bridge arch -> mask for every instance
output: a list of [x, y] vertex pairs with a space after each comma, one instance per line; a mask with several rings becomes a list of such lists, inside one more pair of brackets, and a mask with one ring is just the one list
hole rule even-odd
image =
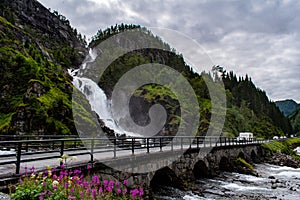
[[251, 158], [252, 162], [256, 163], [260, 161], [259, 160], [258, 156], [254, 150], [252, 150], [251, 153]]
[[246, 158], [244, 153], [242, 152], [240, 152], [237, 157], [238, 158], [246, 159], [244, 158]]
[[221, 159], [219, 163], [219, 169], [222, 171], [230, 171], [232, 170], [232, 166], [230, 161], [228, 157], [223, 156], [222, 158], [221, 156]]
[[156, 171], [150, 182], [150, 187], [155, 190], [155, 189], [159, 189], [162, 186], [169, 186], [181, 189], [183, 189], [183, 181], [177, 176], [173, 170], [168, 167], [164, 167]]
[[205, 178], [209, 177], [210, 173], [209, 172], [208, 166], [206, 164], [203, 160], [198, 160], [200, 161], [196, 162], [193, 168], [193, 172], [194, 176], [196, 179]]

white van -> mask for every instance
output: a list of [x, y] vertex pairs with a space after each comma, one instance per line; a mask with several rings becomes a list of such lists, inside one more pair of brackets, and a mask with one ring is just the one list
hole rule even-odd
[[240, 132], [239, 135], [238, 140], [243, 141], [243, 140], [246, 141], [252, 141], [253, 139], [253, 133], [249, 132]]

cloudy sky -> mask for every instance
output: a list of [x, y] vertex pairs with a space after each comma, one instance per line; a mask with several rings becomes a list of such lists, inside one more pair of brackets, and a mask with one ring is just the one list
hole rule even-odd
[[139, 24], [148, 27], [159, 27], [177, 30], [191, 38], [200, 44], [215, 64], [223, 65], [227, 71], [232, 70], [239, 75], [249, 75], [257, 86], [266, 91], [271, 100], [293, 99], [300, 104], [300, 0], [255, 0], [251, 1], [235, 0], [152, 0], [141, 0], [137, 1], [115, 0], [38, 0], [46, 7], [55, 10], [66, 16], [77, 30], [89, 38], [95, 34], [99, 28], [104, 29], [109, 26], [119, 23]]

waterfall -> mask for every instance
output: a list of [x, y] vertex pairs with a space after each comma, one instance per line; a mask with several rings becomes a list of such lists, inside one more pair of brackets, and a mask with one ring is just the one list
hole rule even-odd
[[86, 59], [79, 69], [70, 69], [68, 70], [69, 74], [73, 77], [73, 84], [80, 92], [84, 94], [86, 98], [89, 102], [91, 106], [91, 109], [97, 113], [100, 119], [104, 122], [105, 126], [106, 126], [115, 131], [115, 133], [121, 134], [125, 134], [128, 136], [142, 136], [139, 134], [125, 131], [119, 126], [117, 124], [113, 117], [111, 109], [111, 102], [107, 97], [103, 90], [99, 87], [97, 83], [90, 79], [85, 77], [81, 77], [77, 76], [78, 72], [80, 72], [80, 69], [84, 69], [85, 69], [87, 64], [92, 62], [96, 59], [97, 55], [90, 48], [88, 57]]

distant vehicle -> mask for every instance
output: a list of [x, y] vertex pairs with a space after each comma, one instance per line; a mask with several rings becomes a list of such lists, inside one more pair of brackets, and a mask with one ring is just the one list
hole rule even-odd
[[249, 132], [240, 132], [238, 137], [237, 138], [238, 141], [252, 141], [253, 139], [253, 133]]
[[278, 140], [280, 138], [278, 136], [274, 136], [273, 139], [274, 140]]
[[295, 137], [293, 136], [295, 135], [290, 135], [291, 138]]

